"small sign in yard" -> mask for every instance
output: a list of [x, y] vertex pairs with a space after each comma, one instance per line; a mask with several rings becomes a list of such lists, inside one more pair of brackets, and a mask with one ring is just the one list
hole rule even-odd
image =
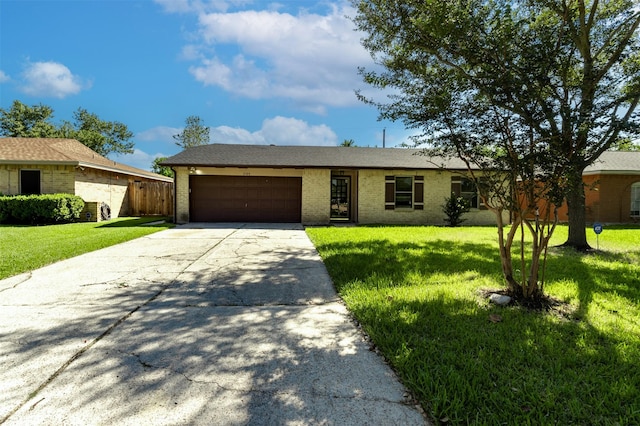
[[597, 248], [595, 249], [599, 250], [599, 235], [602, 233], [603, 229], [603, 225], [600, 223], [595, 222], [593, 226], [593, 229], [596, 235], [596, 240]]
[[603, 228], [602, 224], [598, 223], [594, 223], [593, 227], [594, 231], [596, 234], [597, 235], [601, 234], [603, 230]]

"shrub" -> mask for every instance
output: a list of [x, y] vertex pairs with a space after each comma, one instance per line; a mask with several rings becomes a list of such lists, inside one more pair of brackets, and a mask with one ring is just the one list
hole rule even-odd
[[78, 219], [84, 206], [84, 201], [78, 196], [70, 194], [46, 194], [41, 195], [0, 196], [0, 223], [43, 224], [59, 223], [70, 222]]
[[462, 219], [462, 215], [470, 211], [470, 205], [469, 201], [462, 197], [457, 197], [455, 193], [451, 193], [451, 197], [445, 198], [445, 203], [441, 206], [447, 218], [443, 219], [447, 222], [448, 226], [455, 227], [459, 225], [467, 219]]

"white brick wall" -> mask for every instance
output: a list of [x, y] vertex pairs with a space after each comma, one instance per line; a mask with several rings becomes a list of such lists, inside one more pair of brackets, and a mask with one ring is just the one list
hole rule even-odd
[[[445, 223], [441, 205], [451, 192], [451, 173], [440, 171], [374, 170], [360, 170], [357, 174], [357, 200], [358, 222], [365, 224], [381, 223], [404, 224], [444, 225]], [[303, 224], [328, 224], [330, 220], [331, 171], [327, 169], [280, 169], [199, 167], [191, 173], [202, 175], [254, 176], [302, 176], [302, 209], [301, 216]], [[405, 209], [385, 210], [385, 179], [386, 175], [407, 176], [424, 175], [424, 210]], [[189, 222], [189, 176], [190, 172], [188, 167], [176, 167], [176, 216], [178, 224]], [[475, 209], [464, 216], [467, 220], [464, 224], [495, 224], [493, 212]]]
[[[451, 172], [430, 170], [424, 171], [392, 170], [360, 170], [359, 175], [359, 194], [358, 203], [359, 223], [366, 224], [386, 223], [391, 224], [406, 224], [445, 225], [445, 215], [442, 210], [445, 198], [451, 195]], [[424, 176], [424, 210], [404, 209], [385, 210], [385, 179], [386, 175], [401, 176]], [[490, 225], [495, 224], [495, 216], [491, 211], [474, 209], [462, 217], [467, 220], [463, 223], [470, 225]], [[509, 217], [505, 215], [505, 220]]]

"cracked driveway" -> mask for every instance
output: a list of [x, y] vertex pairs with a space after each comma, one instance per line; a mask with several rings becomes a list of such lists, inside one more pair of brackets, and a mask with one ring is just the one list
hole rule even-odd
[[425, 424], [425, 420], [407, 399], [405, 391], [391, 370], [367, 345], [338, 298], [320, 258], [300, 225], [190, 224], [70, 259], [0, 282], [0, 424], [218, 424], [233, 425], [256, 424], [359, 424], [412, 425]]

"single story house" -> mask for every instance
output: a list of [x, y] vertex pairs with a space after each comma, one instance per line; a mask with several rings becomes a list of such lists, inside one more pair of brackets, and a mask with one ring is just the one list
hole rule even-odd
[[472, 184], [464, 178], [465, 165], [461, 161], [451, 160], [444, 161], [426, 157], [419, 150], [387, 148], [250, 145], [213, 144], [189, 148], [162, 163], [175, 171], [175, 219], [176, 223], [197, 222], [291, 222], [307, 224], [328, 224], [332, 222], [347, 222], [363, 224], [446, 224], [442, 206], [452, 192], [463, 195], [471, 201], [473, 209], [464, 216], [467, 220], [464, 224], [495, 224], [494, 214], [481, 206]]
[[87, 203], [84, 219], [99, 220], [99, 208], [102, 203], [108, 205], [112, 217], [129, 215], [132, 208], [131, 202], [133, 189], [148, 184], [157, 183], [167, 187], [169, 197], [165, 200], [159, 199], [156, 203], [165, 203], [172, 207], [173, 179], [168, 177], [115, 162], [102, 156], [76, 140], [70, 139], [42, 138], [0, 138], [0, 195], [68, 193], [78, 195]]
[[[587, 222], [620, 223], [636, 223], [640, 221], [640, 152], [605, 151], [593, 165], [587, 167], [583, 173], [583, 180], [585, 184], [585, 192], [586, 218]], [[558, 210], [559, 220], [564, 221], [568, 220], [566, 203]]]

